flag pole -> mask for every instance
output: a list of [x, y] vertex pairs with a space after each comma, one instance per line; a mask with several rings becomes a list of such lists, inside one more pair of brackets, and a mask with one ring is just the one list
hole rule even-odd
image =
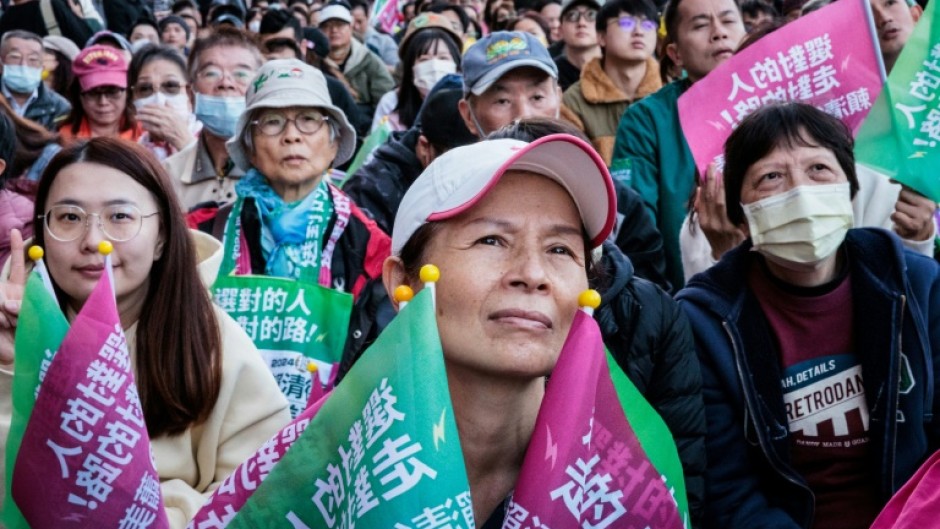
[[42, 280], [45, 287], [52, 297], [56, 300], [56, 294], [46, 267], [43, 260], [44, 254], [43, 248], [37, 245], [32, 245], [28, 251], [28, 255], [33, 262], [36, 270]]
[[113, 270], [111, 254], [113, 250], [113, 245], [110, 241], [102, 240], [98, 245], [98, 250], [105, 258], [104, 266], [110, 282], [111, 284], [112, 292], [116, 296], [116, 286], [114, 282]]
[[421, 281], [425, 283], [425, 287], [429, 289], [432, 295], [431, 299], [436, 310], [436, 291], [435, 284], [440, 278], [440, 272], [439, 268], [432, 264], [426, 264], [419, 270], [419, 277]]
[[589, 316], [593, 317], [593, 313], [601, 305], [601, 296], [595, 289], [588, 289], [581, 293], [578, 298], [578, 302], [580, 309]]

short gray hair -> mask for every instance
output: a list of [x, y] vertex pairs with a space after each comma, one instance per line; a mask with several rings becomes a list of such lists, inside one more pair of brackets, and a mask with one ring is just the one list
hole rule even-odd
[[39, 43], [40, 47], [44, 46], [42, 37], [35, 33], [24, 30], [12, 30], [4, 33], [0, 41], [0, 55], [5, 55], [9, 40], [13, 38], [17, 38], [25, 40], [31, 40]]

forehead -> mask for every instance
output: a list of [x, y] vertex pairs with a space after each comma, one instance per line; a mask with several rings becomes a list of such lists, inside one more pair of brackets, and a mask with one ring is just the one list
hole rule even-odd
[[150, 76], [184, 76], [184, 72], [179, 65], [168, 60], [159, 58], [157, 58], [147, 62], [141, 69], [138, 77], [142, 78]]
[[545, 175], [523, 170], [508, 170], [486, 193], [476, 204], [453, 219], [458, 226], [483, 218], [499, 221], [517, 218], [543, 218], [553, 226], [566, 226], [573, 229], [568, 230], [573, 236], [580, 237], [582, 230], [582, 222], [576, 206], [570, 194], [559, 184]]
[[152, 194], [143, 186], [126, 173], [108, 166], [95, 163], [79, 162], [64, 167], [57, 175], [50, 188], [46, 206], [64, 202], [74, 203], [81, 206], [95, 206], [118, 201], [129, 202], [141, 205], [155, 205], [156, 201]]
[[739, 11], [737, 6], [733, 0], [683, 0], [677, 9], [679, 23], [687, 22], [695, 17], [713, 15], [718, 16], [729, 11], [737, 14]]
[[540, 88], [546, 85], [551, 85], [553, 81], [552, 77], [543, 71], [533, 67], [527, 66], [511, 70], [498, 79], [484, 94], [485, 95], [496, 92], [522, 92], [529, 89]]
[[222, 66], [244, 66], [250, 68], [258, 67], [255, 56], [250, 50], [240, 46], [234, 46], [223, 45], [219, 46], [215, 46], [205, 50], [200, 53], [200, 69], [209, 65]]
[[30, 39], [25, 39], [17, 37], [13, 37], [8, 39], [5, 44], [5, 51], [17, 51], [21, 53], [41, 53], [43, 48], [41, 42]]

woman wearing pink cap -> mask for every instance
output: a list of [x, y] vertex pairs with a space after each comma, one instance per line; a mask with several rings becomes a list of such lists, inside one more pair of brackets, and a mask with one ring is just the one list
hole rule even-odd
[[59, 131], [66, 140], [99, 137], [118, 137], [136, 142], [144, 132], [133, 116], [133, 108], [127, 104], [127, 64], [121, 52], [109, 46], [94, 45], [85, 49], [73, 60], [73, 70], [74, 78], [68, 95], [73, 109]]

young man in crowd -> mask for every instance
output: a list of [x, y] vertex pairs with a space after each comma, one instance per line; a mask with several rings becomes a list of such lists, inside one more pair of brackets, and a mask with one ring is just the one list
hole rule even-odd
[[558, 81], [563, 91], [579, 80], [582, 68], [591, 60], [600, 56], [601, 52], [597, 39], [597, 32], [595, 28], [595, 21], [600, 5], [596, 0], [571, 0], [563, 6], [561, 16], [561, 40], [565, 43], [562, 53], [554, 58], [558, 71]]
[[587, 135], [608, 166], [611, 162], [615, 135], [621, 117], [631, 103], [659, 90], [662, 86], [658, 62], [654, 58], [657, 36], [658, 20], [656, 8], [649, 0], [610, 0], [597, 12], [596, 29], [602, 55], [588, 62], [582, 71], [580, 80], [565, 91], [563, 98], [562, 116], [573, 123]]
[[377, 55], [392, 73], [399, 62], [398, 45], [392, 37], [379, 31], [372, 25], [370, 17], [371, 5], [367, 0], [352, 0], [351, 4], [352, 26], [353, 35], [371, 51]]
[[46, 87], [42, 81], [43, 55], [44, 51], [42, 37], [30, 32], [21, 30], [13, 30], [4, 34], [0, 42], [0, 90], [17, 114], [34, 121], [51, 131], [56, 131], [60, 122], [68, 116], [71, 106], [66, 98]]
[[880, 46], [886, 70], [890, 73], [896, 61], [920, 17], [923, 13], [923, 9], [913, 1], [889, 0], [871, 0], [871, 5]]
[[670, 41], [665, 51], [675, 64], [686, 71], [688, 77], [673, 82], [628, 108], [618, 126], [611, 165], [611, 171], [615, 179], [628, 184], [640, 194], [662, 235], [665, 245], [667, 277], [675, 288], [682, 287], [684, 280], [679, 243], [680, 230], [688, 210], [687, 205], [693, 190], [697, 170], [679, 121], [677, 100], [692, 84], [702, 78], [732, 55], [746, 32], [735, 0], [676, 0], [668, 5], [664, 18]]

